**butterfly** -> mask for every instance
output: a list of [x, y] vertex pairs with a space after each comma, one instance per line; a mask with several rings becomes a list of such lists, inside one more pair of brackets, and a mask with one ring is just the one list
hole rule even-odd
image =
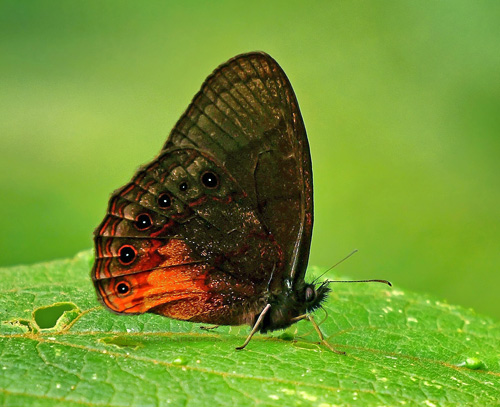
[[207, 79], [171, 132], [159, 155], [151, 162], [139, 168], [130, 182], [112, 194], [105, 218], [95, 231], [95, 263], [92, 270], [92, 278], [99, 300], [107, 309], [120, 314], [153, 313], [180, 320], [219, 325], [249, 325], [254, 328], [240, 349], [246, 346], [255, 332], [264, 333], [285, 328], [305, 318], [321, 306], [329, 291], [328, 281], [318, 284], [305, 282], [313, 224], [313, 185], [311, 159], [305, 127], [293, 89], [283, 70], [271, 56], [261, 51], [239, 55], [220, 65]]

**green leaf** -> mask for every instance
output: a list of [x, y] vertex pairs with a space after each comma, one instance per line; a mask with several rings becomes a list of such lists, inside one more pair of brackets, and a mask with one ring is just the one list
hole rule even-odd
[[[500, 397], [500, 324], [491, 319], [429, 297], [379, 285], [345, 284], [333, 285], [333, 290], [325, 307], [329, 315], [320, 326], [331, 345], [347, 354], [339, 355], [318, 344], [318, 339], [310, 323], [304, 320], [285, 332], [255, 336], [244, 351], [235, 351], [249, 331], [249, 327], [222, 327], [208, 331], [200, 330], [200, 325], [170, 320], [156, 315], [122, 316], [109, 313], [98, 303], [89, 275], [92, 258], [91, 252], [83, 252], [73, 259], [35, 265], [0, 269], [0, 406], [164, 406], [168, 405], [209, 406], [217, 405], [242, 406], [260, 404], [268, 406], [310, 405], [319, 406], [433, 406], [496, 405]], [[323, 310], [316, 313], [317, 322], [324, 318]], [[312, 268], [309, 275], [318, 274]]]

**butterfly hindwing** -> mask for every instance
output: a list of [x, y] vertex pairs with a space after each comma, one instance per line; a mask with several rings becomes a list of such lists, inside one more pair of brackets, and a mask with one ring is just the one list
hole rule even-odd
[[[158, 312], [171, 317], [204, 321], [209, 311], [217, 308], [219, 313], [232, 302], [245, 296], [255, 296], [255, 289], [248, 291], [256, 281], [264, 281], [275, 257], [276, 245], [266, 233], [251, 207], [249, 199], [233, 178], [213, 157], [192, 148], [185, 148], [164, 152], [150, 164], [139, 170], [133, 180], [111, 196], [108, 214], [96, 232], [96, 261], [93, 273], [94, 282], [104, 304], [114, 312], [129, 313]], [[260, 266], [253, 270], [254, 263], [247, 260], [260, 258]], [[167, 193], [169, 198], [162, 201]]]

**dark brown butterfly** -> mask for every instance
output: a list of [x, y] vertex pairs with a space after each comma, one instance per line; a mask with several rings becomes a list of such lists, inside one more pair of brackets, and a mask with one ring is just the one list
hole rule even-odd
[[243, 348], [258, 329], [262, 333], [288, 327], [319, 307], [329, 291], [327, 282], [317, 286], [303, 281], [308, 261], [313, 223], [313, 193], [311, 159], [305, 128], [294, 92], [286, 75], [274, 59], [261, 51], [237, 56], [217, 68], [206, 80], [172, 131], [158, 157], [138, 170], [131, 182], [113, 193], [106, 216], [95, 232], [96, 260], [91, 274], [100, 301], [112, 312], [134, 314], [149, 312], [180, 320], [221, 325], [250, 324], [253, 328]]

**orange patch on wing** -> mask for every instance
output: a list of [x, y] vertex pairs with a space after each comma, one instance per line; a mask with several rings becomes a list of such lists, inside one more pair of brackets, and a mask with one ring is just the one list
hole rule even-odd
[[183, 240], [175, 239], [170, 239], [167, 244], [157, 249], [157, 251], [164, 259], [163, 263], [159, 266], [168, 266], [177, 265], [193, 261], [192, 256], [192, 251]]
[[[142, 264], [144, 272], [137, 265], [130, 270], [129, 274], [125, 274], [112, 278], [97, 281], [98, 290], [105, 305], [113, 311], [121, 313], [144, 313], [158, 307], [162, 308], [162, 314], [177, 319], [190, 319], [206, 310], [207, 302], [211, 296], [206, 281], [208, 265], [200, 263], [194, 263], [191, 250], [183, 240], [172, 239], [165, 245], [155, 248], [155, 253], [150, 255], [157, 260], [154, 268], [150, 269], [151, 264]], [[121, 283], [125, 283], [130, 287], [130, 291], [125, 294], [120, 294], [118, 288]], [[170, 308], [168, 304], [179, 304]], [[179, 306], [181, 302], [185, 305]]]

